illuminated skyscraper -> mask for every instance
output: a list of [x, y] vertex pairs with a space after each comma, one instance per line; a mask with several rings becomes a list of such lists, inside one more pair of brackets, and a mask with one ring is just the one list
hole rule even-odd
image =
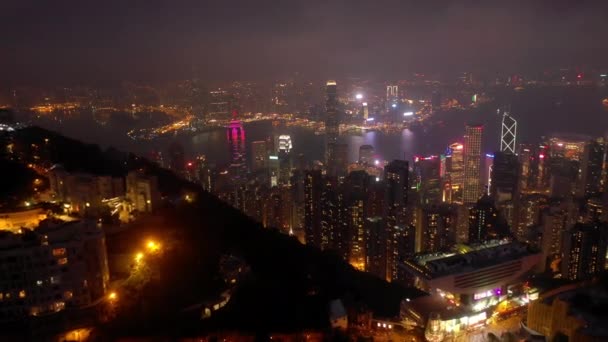
[[501, 135], [501, 141], [500, 152], [509, 152], [515, 155], [516, 151], [516, 141], [517, 125], [517, 121], [505, 111], [502, 118]]
[[386, 109], [389, 110], [396, 108], [399, 100], [399, 92], [398, 85], [387, 85], [386, 90]]
[[456, 226], [457, 214], [454, 208], [444, 205], [427, 205], [416, 208], [416, 252], [437, 252], [445, 250], [453, 246], [456, 241]]
[[487, 196], [484, 196], [478, 200], [475, 206], [470, 210], [469, 223], [469, 243], [483, 242], [484, 241], [492, 238], [496, 238], [498, 234], [498, 213], [491, 199]]
[[374, 156], [374, 150], [373, 146], [369, 145], [361, 145], [359, 149], [359, 163], [366, 165], [373, 165], [374, 161], [373, 154]]
[[386, 244], [387, 242], [386, 225], [383, 219], [379, 216], [367, 218], [365, 221], [366, 245], [367, 256], [366, 263], [366, 271], [373, 274], [382, 279], [386, 279], [387, 265], [387, 248]]
[[605, 267], [608, 230], [606, 223], [594, 222], [596, 223], [584, 224], [578, 223], [568, 231], [564, 232], [563, 242], [562, 278], [573, 280], [578, 280], [590, 278], [604, 271]]
[[518, 164], [517, 156], [509, 152], [496, 152], [494, 155], [494, 159], [491, 176], [490, 191], [490, 196], [497, 202], [515, 200], [517, 191], [519, 163]]
[[414, 169], [415, 185], [420, 195], [421, 204], [436, 204], [442, 201], [442, 192], [440, 172], [440, 158], [437, 156], [429, 156], [425, 157], [421, 156], [417, 156], [414, 160]]
[[605, 143], [603, 139], [599, 139], [595, 140], [591, 140], [585, 145], [580, 170], [580, 175], [577, 190], [577, 196], [582, 197], [597, 194], [602, 190], [602, 173], [606, 154]]
[[451, 198], [452, 203], [462, 203], [464, 180], [464, 146], [460, 143], [454, 143], [449, 146], [446, 161], [446, 173], [445, 177], [449, 180], [449, 189], [451, 192], [450, 196], [445, 196]]
[[278, 139], [278, 146], [279, 168], [279, 174], [278, 183], [281, 185], [288, 185], [290, 182], [291, 173], [292, 165], [292, 160], [291, 156], [292, 144], [291, 137], [288, 135], [280, 135]]
[[322, 236], [322, 229], [321, 225], [322, 215], [322, 204], [321, 200], [323, 188], [323, 177], [320, 170], [313, 170], [311, 171], [306, 171], [304, 178], [304, 205], [304, 226], [306, 243], [317, 247], [321, 247]]
[[384, 178], [385, 184], [385, 197], [387, 233], [387, 280], [393, 281], [398, 279], [398, 266], [399, 262], [406, 254], [413, 253], [413, 250], [407, 250], [403, 248], [409, 241], [413, 248], [415, 241], [407, 224], [406, 219], [408, 199], [409, 183], [409, 167], [407, 162], [402, 160], [395, 160], [386, 165]]
[[476, 203], [483, 193], [481, 182], [481, 149], [483, 126], [481, 125], [467, 125], [465, 129], [464, 144], [464, 170], [463, 203], [466, 205], [470, 205]]
[[268, 160], [268, 151], [266, 141], [263, 140], [259, 141], [253, 141], [251, 145], [252, 151], [252, 171], [258, 171], [267, 168]]
[[329, 160], [332, 158], [331, 151], [328, 147], [331, 144], [337, 143], [339, 134], [339, 117], [337, 95], [337, 83], [331, 80], [326, 83], [326, 114], [325, 119], [326, 141], [326, 163], [329, 164]]
[[246, 173], [245, 150], [245, 131], [241, 121], [235, 119], [236, 113], [233, 113], [233, 119], [230, 123], [227, 129], [227, 138], [229, 143], [231, 156], [230, 173], [231, 177], [234, 182], [244, 181]]

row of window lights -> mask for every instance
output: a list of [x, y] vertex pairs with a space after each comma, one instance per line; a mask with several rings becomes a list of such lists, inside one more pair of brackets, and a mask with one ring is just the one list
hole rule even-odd
[[377, 324], [378, 329], [379, 328], [385, 328], [392, 329], [392, 324], [380, 323], [379, 321]]

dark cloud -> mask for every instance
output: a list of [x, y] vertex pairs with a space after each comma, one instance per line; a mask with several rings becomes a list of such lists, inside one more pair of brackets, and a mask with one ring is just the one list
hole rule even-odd
[[0, 31], [4, 51], [0, 56], [0, 72], [9, 80], [44, 80], [52, 82], [104, 79], [165, 79], [189, 77], [195, 69], [205, 78], [272, 78], [297, 69], [312, 76], [356, 74], [397, 76], [411, 70], [512, 69], [565, 65], [596, 65], [606, 60], [608, 53], [605, 37], [608, 32], [608, 7], [605, 1], [339, 1], [263, 1], [245, 0], [199, 1], [66, 1], [4, 0], [0, 5]]

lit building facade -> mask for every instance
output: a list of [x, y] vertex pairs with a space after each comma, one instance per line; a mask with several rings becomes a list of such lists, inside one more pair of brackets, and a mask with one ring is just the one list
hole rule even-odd
[[608, 245], [608, 224], [597, 222], [587, 224], [577, 223], [570, 229], [563, 233], [562, 244], [563, 255], [562, 264], [562, 277], [571, 280], [578, 280], [587, 279], [599, 274], [605, 270], [607, 243]]
[[104, 233], [96, 223], [85, 221], [64, 222], [58, 223], [45, 221], [37, 229], [19, 234], [6, 233], [0, 239], [0, 258], [2, 262], [0, 266], [0, 321], [17, 321], [29, 316], [46, 315], [62, 311], [67, 308], [76, 308], [88, 306], [104, 296], [108, 290], [109, 276]]
[[465, 127], [464, 146], [464, 171], [463, 194], [463, 200], [464, 204], [469, 205], [476, 203], [483, 192], [481, 181], [481, 149], [483, 126], [479, 125], [468, 125]]

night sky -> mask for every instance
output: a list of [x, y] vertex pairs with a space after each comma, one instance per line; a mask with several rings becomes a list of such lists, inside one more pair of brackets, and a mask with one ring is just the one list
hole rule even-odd
[[351, 76], [396, 78], [411, 71], [439, 72], [469, 70], [511, 71], [563, 66], [596, 66], [608, 60], [608, 1], [403, 1], [345, 1], [231, 0], [200, 1], [120, 0], [115, 1], [1, 0], [0, 5], [0, 34], [2, 45], [0, 56], [0, 77], [10, 82], [59, 82], [126, 79], [151, 81], [185, 78], [194, 75], [206, 80], [251, 79], [271, 79], [299, 71], [311, 77], [336, 77]]

